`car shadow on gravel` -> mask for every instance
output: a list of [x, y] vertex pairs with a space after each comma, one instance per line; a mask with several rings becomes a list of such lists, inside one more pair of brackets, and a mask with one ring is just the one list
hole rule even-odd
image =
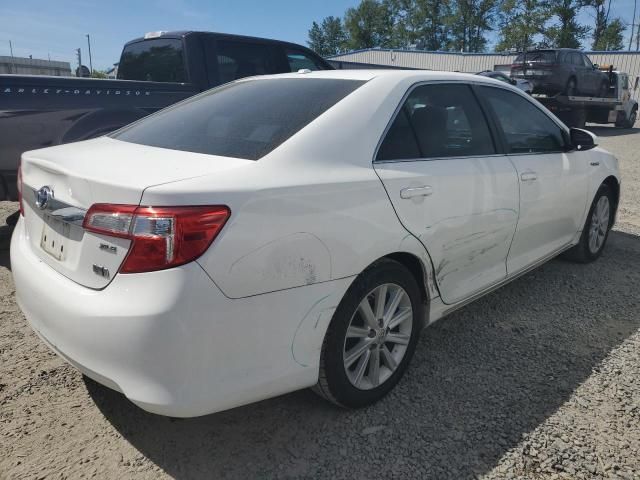
[[588, 126], [585, 128], [598, 136], [605, 137], [613, 137], [630, 135], [640, 133], [640, 128], [636, 127], [632, 128], [619, 128], [612, 126]]
[[[174, 478], [263, 478], [286, 477], [313, 478], [411, 478], [473, 478], [494, 468], [502, 456], [567, 401], [579, 385], [587, 379], [613, 349], [640, 327], [638, 286], [640, 282], [640, 237], [613, 231], [603, 257], [594, 264], [582, 265], [556, 260], [455, 313], [424, 331], [408, 374], [388, 397], [368, 409], [348, 411], [332, 407], [306, 390], [218, 414], [183, 420], [165, 418], [143, 412], [117, 393], [86, 379], [86, 388], [105, 417], [139, 451]], [[589, 409], [585, 404], [585, 424], [589, 427]]]

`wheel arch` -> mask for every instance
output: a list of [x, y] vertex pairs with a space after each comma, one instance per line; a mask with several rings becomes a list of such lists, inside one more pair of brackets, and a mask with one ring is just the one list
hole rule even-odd
[[429, 304], [431, 297], [428, 286], [429, 278], [426, 268], [422, 260], [412, 253], [404, 252], [395, 252], [380, 258], [393, 260], [401, 264], [409, 271], [416, 281], [420, 290], [422, 302], [426, 307]]
[[618, 180], [615, 176], [611, 175], [604, 179], [601, 185], [605, 185], [609, 187], [613, 194], [614, 198], [614, 213], [611, 219], [611, 227], [615, 223], [615, 219], [617, 215], [620, 197], [620, 184]]

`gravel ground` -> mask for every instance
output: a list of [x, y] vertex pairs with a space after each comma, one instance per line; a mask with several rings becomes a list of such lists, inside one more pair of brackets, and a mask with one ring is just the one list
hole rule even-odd
[[[596, 128], [602, 144], [621, 158], [624, 194], [617, 227], [600, 262], [584, 266], [556, 260], [454, 314], [424, 332], [408, 374], [389, 397], [369, 409], [352, 412], [339, 410], [304, 391], [202, 418], [181, 420], [158, 417], [141, 411], [119, 394], [86, 379], [50, 352], [31, 331], [16, 305], [7, 251], [0, 252], [0, 478], [285, 478], [527, 478], [640, 479], [640, 194], [640, 128], [630, 131]], [[15, 204], [0, 203], [0, 218], [15, 208]], [[6, 227], [0, 227], [0, 242], [7, 237]]]

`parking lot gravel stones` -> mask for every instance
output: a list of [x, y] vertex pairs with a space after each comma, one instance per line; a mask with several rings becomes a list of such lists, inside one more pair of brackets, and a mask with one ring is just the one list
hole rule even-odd
[[[7, 250], [0, 251], [0, 479], [155, 478], [250, 478], [411, 479], [640, 479], [640, 157], [640, 130], [595, 129], [601, 144], [619, 156], [623, 173], [623, 195], [618, 225], [602, 258], [592, 265], [578, 265], [557, 259], [425, 330], [408, 373], [389, 396], [371, 408], [355, 411], [339, 410], [306, 390], [202, 418], [177, 420], [144, 413], [119, 394], [86, 379], [51, 352], [36, 338], [16, 305]], [[0, 220], [17, 207], [14, 203], [0, 203]]]

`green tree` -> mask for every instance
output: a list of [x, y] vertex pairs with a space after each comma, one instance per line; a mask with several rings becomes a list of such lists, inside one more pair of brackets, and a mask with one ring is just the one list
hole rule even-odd
[[611, 0], [584, 0], [584, 5], [593, 9], [594, 13], [595, 24], [593, 29], [592, 40], [592, 48], [596, 50], [600, 49], [597, 47], [600, 43], [600, 39], [607, 28], [609, 21], [609, 17], [611, 6]]
[[324, 35], [325, 45], [325, 51], [322, 55], [334, 55], [343, 51], [344, 51], [347, 41], [347, 36], [341, 19], [333, 16], [328, 16], [322, 22], [322, 31]]
[[615, 18], [609, 22], [599, 36], [597, 43], [593, 43], [594, 50], [602, 50], [609, 51], [624, 50], [624, 32], [626, 28], [621, 19]]
[[347, 36], [340, 18], [330, 16], [323, 19], [321, 25], [314, 21], [308, 33], [308, 42], [309, 47], [321, 56], [325, 56], [334, 55], [344, 50], [347, 42]]
[[310, 48], [320, 55], [324, 55], [326, 50], [326, 43], [323, 30], [318, 23], [314, 21], [311, 27], [308, 32], [308, 38], [307, 43]]
[[393, 19], [391, 10], [387, 2], [375, 0], [361, 0], [360, 4], [356, 7], [349, 8], [345, 13], [344, 22], [344, 26], [348, 37], [347, 46], [352, 49], [359, 49], [379, 47], [388, 47], [395, 46], [392, 44], [393, 32]]
[[576, 19], [583, 5], [582, 0], [550, 0], [549, 6], [551, 15], [558, 20], [554, 24], [544, 29], [544, 42], [548, 47], [559, 48], [580, 48], [582, 40], [586, 38], [590, 30], [587, 26], [580, 25]]
[[446, 49], [450, 40], [452, 19], [451, 0], [387, 0], [393, 20], [393, 44], [400, 46], [416, 45], [420, 48], [437, 51]]
[[512, 50], [510, 49], [522, 50], [536, 46], [535, 42], [538, 35], [543, 34], [545, 29], [545, 24], [551, 15], [549, 7], [546, 2], [537, 0], [504, 0], [500, 8], [499, 16], [500, 38], [496, 48], [499, 51]]
[[451, 15], [451, 23], [452, 33], [450, 43], [451, 50], [466, 52], [479, 52], [484, 51], [487, 43], [486, 32], [491, 31], [497, 11], [497, 0], [453, 0], [453, 15]]

